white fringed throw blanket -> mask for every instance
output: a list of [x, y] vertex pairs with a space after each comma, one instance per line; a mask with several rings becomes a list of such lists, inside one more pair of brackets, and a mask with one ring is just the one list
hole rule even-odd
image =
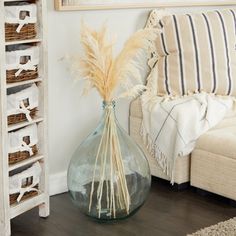
[[179, 156], [184, 156], [190, 154], [193, 150], [197, 139], [208, 130], [218, 124], [233, 107], [234, 99], [230, 97], [222, 97], [204, 93], [195, 94], [171, 100], [156, 96], [151, 97], [146, 93], [142, 97], [143, 122], [141, 134], [151, 153], [156, 159], [163, 170], [170, 178], [173, 185], [174, 181], [174, 169], [176, 158]]

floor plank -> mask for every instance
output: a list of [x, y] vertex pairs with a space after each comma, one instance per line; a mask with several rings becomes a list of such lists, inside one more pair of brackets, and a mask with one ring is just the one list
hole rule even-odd
[[116, 223], [104, 224], [98, 223], [83, 215], [79, 211], [71, 202], [68, 194], [57, 195], [51, 198], [51, 214], [49, 218], [45, 219], [41, 219], [37, 216], [38, 212], [34, 209], [12, 220], [12, 235], [15, 236], [94, 236], [157, 236], [183, 236], [189, 233], [194, 232], [201, 228], [209, 226], [236, 216], [236, 208], [231, 206], [225, 199], [212, 195], [202, 196], [196, 193], [195, 189], [191, 188], [187, 190], [179, 192], [174, 191], [169, 184], [158, 179], [154, 179], [149, 197], [146, 203], [137, 214], [127, 220]]

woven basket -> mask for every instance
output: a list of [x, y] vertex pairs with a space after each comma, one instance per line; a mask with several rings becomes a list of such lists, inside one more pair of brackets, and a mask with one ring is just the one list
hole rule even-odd
[[[38, 195], [38, 192], [36, 191], [30, 191], [32, 192], [28, 192], [24, 194], [24, 195], [21, 199], [21, 201], [23, 201], [27, 199], [31, 198]], [[12, 194], [9, 196], [10, 204], [11, 205], [15, 204], [16, 202], [17, 204], [17, 199], [20, 193], [15, 193], [17, 194]], [[34, 188], [38, 189], [38, 185], [34, 187]]]
[[38, 152], [38, 150], [37, 145], [35, 145], [31, 147], [32, 149], [33, 154], [34, 155], [30, 156], [30, 153], [27, 151], [26, 151], [11, 153], [8, 154], [9, 165], [15, 164], [22, 161], [27, 159], [33, 156], [35, 156]]
[[[22, 122], [27, 121], [27, 118], [25, 114], [23, 113], [19, 113], [21, 114], [11, 115], [7, 117], [8, 119], [8, 125], [16, 124]], [[37, 112], [37, 108], [33, 108], [35, 109], [30, 110], [30, 116], [32, 119], [36, 116]]]
[[37, 34], [36, 29], [36, 24], [28, 24], [24, 25], [19, 33], [16, 32], [16, 30], [18, 26], [18, 24], [13, 24], [5, 23], [5, 39], [6, 41], [23, 40], [31, 39], [35, 38]]
[[22, 71], [19, 76], [16, 77], [15, 74], [18, 70], [7, 70], [6, 75], [6, 76], [7, 83], [14, 83], [23, 81], [32, 80], [38, 78], [38, 68], [36, 65], [36, 70], [34, 70]]

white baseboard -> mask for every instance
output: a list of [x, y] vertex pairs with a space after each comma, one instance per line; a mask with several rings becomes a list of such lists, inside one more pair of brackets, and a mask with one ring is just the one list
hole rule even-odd
[[50, 196], [51, 196], [67, 192], [68, 191], [67, 182], [67, 172], [65, 171], [66, 172], [62, 172], [55, 174], [50, 175], [49, 180], [49, 192]]

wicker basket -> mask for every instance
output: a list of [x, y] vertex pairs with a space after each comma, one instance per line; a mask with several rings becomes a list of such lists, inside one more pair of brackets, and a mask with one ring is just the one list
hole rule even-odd
[[11, 4], [7, 4], [4, 9], [5, 9], [5, 40], [7, 41], [24, 40], [36, 38], [37, 34], [36, 26], [37, 22], [37, 7], [35, 3], [23, 2], [17, 2], [17, 1]]
[[7, 70], [6, 75], [6, 79], [7, 83], [13, 83], [20, 82], [24, 81], [31, 80], [38, 78], [38, 68], [36, 65], [36, 70], [26, 71], [21, 72], [19, 76], [16, 77], [15, 74], [17, 71], [18, 70]]
[[[24, 113], [20, 113], [20, 114], [11, 115], [7, 117], [8, 121], [8, 125], [16, 124], [22, 122], [27, 121], [27, 117], [26, 116]], [[37, 108], [33, 108], [35, 109], [30, 110], [30, 116], [32, 119], [35, 118], [36, 114], [37, 116]]]
[[38, 128], [36, 124], [31, 124], [33, 125], [30, 125], [12, 132], [8, 133], [9, 146], [8, 155], [9, 165], [15, 164], [22, 161], [34, 156], [39, 153], [38, 152], [38, 146], [37, 148], [38, 142]]
[[39, 76], [38, 72], [39, 56], [40, 51], [38, 46], [35, 46], [22, 45], [18, 46], [14, 46], [8, 47], [8, 50], [6, 54], [6, 79], [7, 83], [13, 83], [31, 80], [38, 78]]
[[[38, 192], [36, 191], [33, 191], [25, 193], [23, 197], [22, 196], [21, 201], [23, 201], [38, 195]], [[11, 205], [15, 204], [17, 203], [17, 199], [20, 194], [18, 193], [16, 194], [12, 194], [9, 196], [10, 204]], [[34, 187], [34, 188], [38, 189], [38, 185]], [[29, 183], [28, 185], [30, 185]]]
[[37, 35], [36, 29], [36, 25], [34, 24], [30, 24], [24, 25], [20, 32], [18, 34], [16, 31], [18, 24], [13, 24], [5, 23], [5, 40], [8, 41], [23, 40], [32, 39], [36, 37]]
[[31, 121], [36, 117], [38, 109], [39, 102], [38, 98], [39, 94], [38, 86], [34, 83], [30, 85], [19, 86], [15, 88], [12, 88], [8, 90], [7, 100], [8, 108], [8, 118], [7, 116], [8, 125], [16, 124], [22, 122], [27, 121]]
[[[38, 152], [38, 150], [37, 145], [33, 145], [31, 148], [33, 153], [33, 155], [30, 155], [29, 151], [21, 151], [13, 153], [9, 153], [8, 155], [9, 165], [15, 164], [22, 161], [27, 159], [31, 157], [36, 155]], [[23, 139], [26, 144], [29, 145], [30, 143], [30, 139], [28, 135], [25, 139]]]
[[27, 199], [38, 195], [39, 193], [39, 188], [40, 178], [42, 171], [42, 170], [41, 166], [39, 162], [35, 162], [32, 166], [26, 169], [21, 172], [14, 174], [9, 177], [9, 192], [10, 192], [9, 196], [10, 204], [16, 204], [21, 202], [22, 201]]

